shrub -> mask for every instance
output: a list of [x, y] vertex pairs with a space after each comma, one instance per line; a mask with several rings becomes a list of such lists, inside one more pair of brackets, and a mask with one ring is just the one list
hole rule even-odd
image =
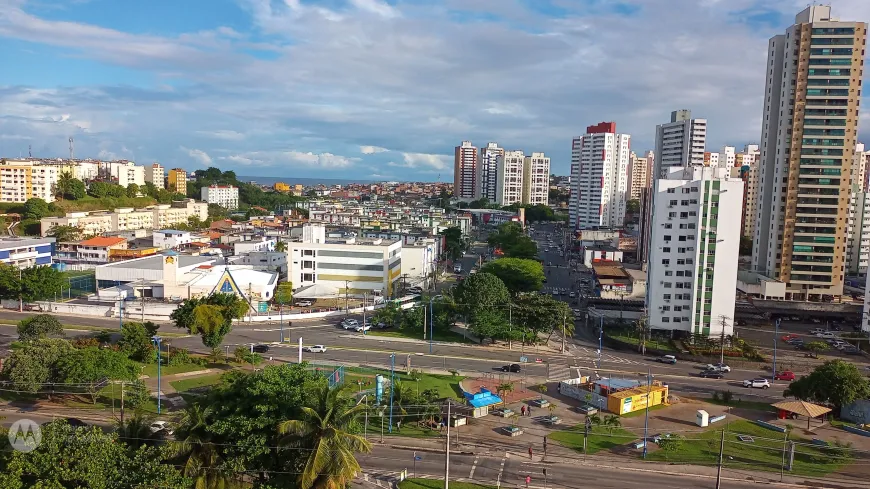
[[727, 391], [722, 391], [720, 395], [722, 402], [727, 405], [731, 403], [733, 399], [733, 394], [734, 393], [729, 390], [725, 390]]

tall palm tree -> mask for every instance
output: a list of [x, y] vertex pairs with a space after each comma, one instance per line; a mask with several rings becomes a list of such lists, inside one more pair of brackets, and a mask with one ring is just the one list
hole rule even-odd
[[73, 175], [69, 172], [62, 172], [58, 177], [57, 183], [55, 185], [55, 195], [63, 200], [64, 195], [68, 193], [71, 183], [74, 179]]
[[181, 418], [175, 435], [177, 440], [173, 446], [175, 453], [182, 461], [182, 471], [184, 475], [194, 480], [194, 489], [231, 489], [249, 487], [249, 484], [237, 480], [233, 474], [227, 473], [219, 469], [223, 461], [218, 446], [213, 443], [211, 433], [208, 429], [209, 419], [213, 412], [211, 408], [193, 404], [186, 409]]
[[359, 452], [369, 452], [372, 446], [362, 437], [349, 431], [366, 407], [361, 404], [354, 405], [353, 399], [346, 394], [347, 384], [330, 390], [324, 382], [318, 389], [313, 398], [313, 407], [304, 406], [298, 419], [285, 420], [279, 424], [278, 431], [284, 436], [281, 441], [282, 445], [309, 449], [307, 459], [298, 481], [301, 489], [343, 489], [348, 486], [361, 469], [354, 455]]
[[278, 240], [275, 247], [275, 251], [280, 252], [286, 252], [287, 248], [287, 243], [283, 241], [279, 240]]
[[136, 448], [156, 440], [157, 439], [151, 431], [150, 426], [154, 420], [153, 417], [138, 412], [123, 423], [118, 421], [115, 426], [117, 435], [119, 439], [131, 447]]

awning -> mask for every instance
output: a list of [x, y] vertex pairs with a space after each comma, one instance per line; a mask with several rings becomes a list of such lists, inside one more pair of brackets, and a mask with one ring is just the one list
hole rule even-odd
[[790, 412], [799, 415], [811, 418], [815, 418], [831, 412], [831, 409], [804, 401], [800, 400], [794, 401], [784, 401], [772, 404], [772, 407], [781, 410]]
[[337, 287], [334, 287], [323, 284], [315, 284], [296, 291], [293, 295], [294, 299], [308, 299], [331, 298], [337, 298], [339, 295], [339, 291]]

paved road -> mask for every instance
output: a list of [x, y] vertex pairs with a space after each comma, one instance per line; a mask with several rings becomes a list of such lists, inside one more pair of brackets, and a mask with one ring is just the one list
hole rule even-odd
[[[579, 488], [593, 487], [603, 489], [644, 488], [653, 487], [683, 489], [716, 488], [716, 482], [714, 478], [661, 473], [666, 470], [654, 464], [644, 471], [617, 469], [583, 464], [580, 458], [574, 463], [543, 463], [516, 456], [507, 456], [503, 454], [450, 455], [450, 479], [476, 482], [482, 484], [526, 488], [526, 477], [531, 477], [529, 489], [540, 489], [552, 487]], [[414, 451], [377, 446], [371, 454], [357, 457], [366, 473], [392, 476], [407, 468], [409, 478], [415, 476]], [[444, 479], [444, 455], [439, 453], [415, 452], [420, 459], [416, 463], [416, 477]], [[726, 472], [721, 489], [741, 489], [758, 488], [758, 483], [730, 480]], [[546, 482], [543, 473], [544, 467], [547, 471]]]

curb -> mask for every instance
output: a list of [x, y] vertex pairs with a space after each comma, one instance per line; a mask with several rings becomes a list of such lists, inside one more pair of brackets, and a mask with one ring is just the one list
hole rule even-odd
[[[417, 451], [431, 453], [443, 453], [443, 450], [439, 449], [424, 447], [416, 447], [401, 445], [389, 445], [390, 448], [404, 450]], [[473, 455], [476, 453], [472, 451], [451, 451], [451, 454], [458, 455]]]

